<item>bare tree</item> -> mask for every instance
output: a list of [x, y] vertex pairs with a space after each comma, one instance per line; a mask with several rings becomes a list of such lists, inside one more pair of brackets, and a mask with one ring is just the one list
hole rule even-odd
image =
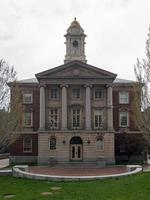
[[[21, 128], [21, 118], [22, 112], [21, 97], [21, 93], [18, 85], [16, 81], [16, 70], [15, 72], [13, 65], [11, 68], [6, 61], [2, 60], [0, 60], [0, 151], [3, 151], [7, 149], [9, 145], [15, 138], [15, 132]], [[8, 85], [9, 82], [10, 84], [12, 93], [10, 95], [10, 89]], [[10, 98], [11, 96], [11, 101], [12, 103], [10, 105]]]
[[134, 121], [136, 126], [141, 132], [144, 136], [145, 138], [148, 142], [150, 145], [150, 26], [148, 36], [146, 40], [146, 57], [140, 61], [141, 60], [137, 59], [137, 62], [134, 68], [136, 79], [137, 82], [135, 83], [134, 88], [134, 99], [133, 103]]

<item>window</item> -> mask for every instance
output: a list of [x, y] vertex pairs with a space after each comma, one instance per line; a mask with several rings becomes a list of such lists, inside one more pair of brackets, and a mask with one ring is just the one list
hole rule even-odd
[[103, 150], [104, 148], [104, 142], [103, 137], [99, 137], [99, 135], [96, 140], [96, 150], [99, 151]]
[[49, 127], [51, 129], [58, 129], [58, 109], [54, 108], [55, 109], [49, 109], [48, 113]]
[[119, 115], [120, 115], [119, 120], [120, 118], [120, 124], [119, 122], [120, 127], [128, 127], [129, 125], [129, 113], [127, 112], [120, 112]]
[[129, 102], [129, 92], [119, 92], [119, 103], [122, 104], [128, 104]]
[[29, 104], [32, 103], [32, 93], [24, 93], [23, 96], [23, 103]]
[[72, 97], [75, 99], [79, 99], [80, 97], [80, 89], [72, 89]]
[[76, 129], [79, 128], [80, 128], [80, 109], [73, 109], [72, 112], [72, 127]]
[[104, 97], [104, 90], [103, 90], [100, 88], [95, 88], [94, 98], [97, 99], [103, 99]]
[[30, 112], [25, 112], [24, 115], [24, 125], [25, 127], [29, 127], [32, 126], [32, 113]]
[[51, 138], [50, 136], [49, 145], [49, 149], [51, 150], [55, 150], [56, 148], [56, 138], [57, 137], [53, 136]]
[[51, 150], [55, 150], [56, 148], [56, 138], [57, 137], [53, 136], [51, 138], [50, 136], [49, 143], [49, 149]]
[[103, 127], [103, 111], [101, 110], [95, 110], [94, 113], [94, 128], [97, 129], [102, 129]]
[[59, 90], [57, 88], [54, 88], [50, 89], [49, 95], [49, 99], [58, 99], [59, 97]]
[[32, 138], [29, 136], [27, 136], [23, 138], [23, 152], [32, 152]]
[[73, 47], [78, 47], [78, 41], [74, 40], [76, 41], [73, 41]]

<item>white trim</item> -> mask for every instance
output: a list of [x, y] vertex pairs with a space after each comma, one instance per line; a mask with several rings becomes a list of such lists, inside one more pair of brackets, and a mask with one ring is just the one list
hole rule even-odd
[[[119, 127], [129, 127], [129, 112], [119, 112]], [[124, 115], [125, 117], [127, 117], [127, 124], [126, 125], [123, 125], [121, 124], [121, 118], [122, 116], [121, 115]], [[126, 115], [126, 116], [125, 116]]]
[[[101, 109], [95, 109], [94, 112], [94, 129], [103, 129], [104, 115], [104, 111]], [[97, 128], [95, 125], [95, 116], [98, 115], [99, 113], [99, 117], [101, 114], [102, 118], [102, 123], [100, 127], [98, 126]], [[97, 115], [96, 113], [97, 111]], [[99, 123], [99, 122], [98, 121], [98, 123]]]
[[[24, 136], [23, 139], [23, 153], [32, 153], [32, 149], [33, 150], [32, 148], [33, 144], [32, 146], [33, 141], [31, 136]], [[27, 151], [29, 150], [24, 150], [25, 146], [25, 140], [26, 138], [30, 138], [31, 140], [31, 147], [30, 148], [31, 150]]]
[[[23, 115], [23, 127], [32, 127], [33, 125], [33, 112], [24, 112]], [[25, 113], [31, 114], [31, 121], [30, 125], [25, 124]]]
[[[71, 128], [74, 129], [80, 129], [81, 127], [81, 109], [79, 108], [72, 108], [71, 111]], [[79, 124], [80, 122], [79, 127], [73, 126], [73, 110], [79, 110]], [[77, 117], [77, 114], [75, 114], [75, 117]]]
[[[119, 94], [119, 104], [129, 104], [129, 92], [127, 91], [120, 91]], [[120, 96], [122, 95], [126, 95], [124, 97]]]

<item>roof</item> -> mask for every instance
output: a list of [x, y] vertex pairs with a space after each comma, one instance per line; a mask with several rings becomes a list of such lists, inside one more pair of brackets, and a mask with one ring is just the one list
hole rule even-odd
[[[38, 78], [36, 79], [43, 78], [47, 78], [47, 75], [49, 78], [51, 74], [53, 79], [54, 78], [56, 78], [56, 76], [54, 77], [54, 74], [58, 74], [56, 73], [61, 72], [64, 70], [67, 70], [69, 72], [70, 69], [76, 67], [80, 67], [85, 70], [85, 69], [90, 71], [90, 78], [92, 74], [93, 71], [95, 73], [93, 78], [102, 78], [102, 76], [106, 78], [109, 78], [114, 80], [115, 79], [117, 75], [111, 72], [105, 70], [98, 67], [93, 66], [86, 63], [82, 62], [78, 60], [74, 60], [70, 62], [64, 64], [50, 69], [39, 73], [35, 75]], [[81, 78], [83, 78], [80, 73], [79, 76]], [[60, 79], [61, 78], [63, 78], [61, 73]], [[72, 74], [70, 78], [73, 78]], [[64, 77], [66, 78], [67, 77], [68, 79], [68, 76]]]
[[121, 79], [117, 78], [114, 80], [114, 83], [128, 83], [129, 84], [134, 83], [134, 81], [125, 79]]
[[32, 78], [28, 79], [19, 80], [16, 82], [23, 83], [38, 83], [38, 80], [35, 78]]

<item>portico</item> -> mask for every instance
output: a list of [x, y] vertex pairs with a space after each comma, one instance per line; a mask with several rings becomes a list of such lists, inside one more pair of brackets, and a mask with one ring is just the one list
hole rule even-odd
[[[78, 85], [79, 88], [83, 87], [84, 92], [85, 96], [84, 103], [83, 101], [84, 107], [84, 113], [85, 119], [84, 124], [85, 124], [83, 128], [79, 128], [84, 130], [84, 129], [88, 131], [93, 129], [94, 130], [92, 123], [92, 118], [95, 116], [92, 116], [92, 106], [91, 101], [92, 97], [91, 93], [93, 93], [92, 86], [93, 85]], [[60, 130], [67, 130], [68, 128], [68, 120], [66, 120], [70, 117], [71, 119], [71, 116], [68, 115], [68, 106], [67, 102], [69, 102], [70, 101], [68, 96], [67, 91], [70, 86], [71, 89], [71, 85], [67, 85], [65, 84], [59, 86], [60, 90], [61, 98], [59, 101], [61, 102], [61, 115], [59, 116], [61, 123]], [[39, 130], [42, 131], [46, 131], [46, 125], [45, 127], [46, 119], [46, 104], [47, 98], [46, 100], [46, 95], [45, 88], [46, 90], [46, 85], [41, 85], [40, 88], [40, 126]], [[113, 131], [113, 127], [112, 102], [112, 88], [109, 84], [109, 86], [106, 86], [106, 99], [107, 103], [106, 107], [107, 111], [107, 115], [104, 117], [107, 118], [106, 123], [106, 130], [108, 130]], [[79, 99], [78, 104], [78, 105], [82, 104]], [[51, 87], [50, 84], [49, 87]]]

